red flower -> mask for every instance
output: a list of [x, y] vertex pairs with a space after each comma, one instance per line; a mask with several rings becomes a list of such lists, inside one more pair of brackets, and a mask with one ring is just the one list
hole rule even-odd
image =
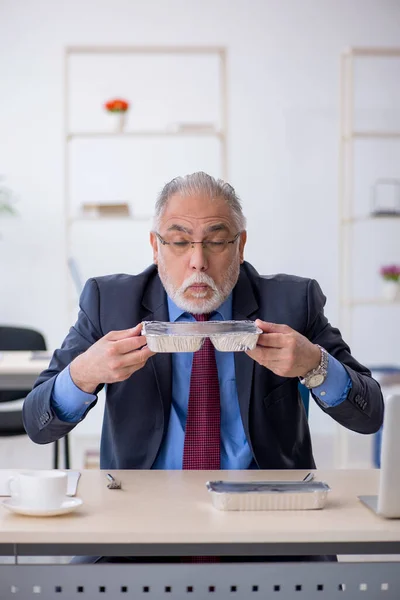
[[105, 105], [104, 104], [105, 109], [110, 112], [126, 112], [129, 108], [129, 103], [122, 99], [117, 99], [119, 98], [108, 101]]

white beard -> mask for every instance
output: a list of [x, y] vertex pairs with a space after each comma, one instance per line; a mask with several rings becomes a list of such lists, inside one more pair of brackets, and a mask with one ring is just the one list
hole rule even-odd
[[[167, 293], [177, 306], [186, 312], [194, 314], [208, 314], [220, 307], [222, 303], [226, 300], [236, 284], [240, 273], [240, 263], [235, 261], [228, 267], [226, 274], [219, 288], [216, 285], [213, 279], [205, 273], [195, 273], [189, 277], [178, 287], [171, 281], [164, 264], [163, 260], [159, 256], [158, 269], [160, 278]], [[209, 290], [190, 291], [196, 300], [189, 299], [184, 296], [185, 292], [192, 284], [207, 284], [213, 293], [211, 297], [205, 298]]]

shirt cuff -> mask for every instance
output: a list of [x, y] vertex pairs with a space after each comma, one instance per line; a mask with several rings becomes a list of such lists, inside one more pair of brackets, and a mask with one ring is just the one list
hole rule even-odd
[[70, 369], [68, 365], [64, 370], [60, 372], [56, 378], [51, 399], [51, 405], [58, 418], [64, 422], [77, 423], [83, 418], [89, 407], [96, 399], [96, 395], [90, 394], [83, 391], [75, 385], [70, 374]]
[[352, 385], [351, 380], [345, 368], [339, 361], [329, 354], [328, 366], [326, 379], [321, 385], [311, 389], [313, 395], [322, 406], [326, 408], [330, 408], [341, 404], [347, 397]]

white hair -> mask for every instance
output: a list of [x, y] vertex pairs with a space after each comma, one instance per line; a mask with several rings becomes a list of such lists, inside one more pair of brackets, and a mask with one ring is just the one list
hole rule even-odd
[[192, 195], [200, 193], [205, 193], [212, 199], [223, 199], [231, 209], [232, 214], [235, 224], [239, 231], [243, 231], [246, 227], [246, 220], [242, 210], [241, 202], [234, 189], [230, 184], [220, 179], [216, 179], [204, 172], [198, 172], [175, 178], [166, 184], [160, 193], [156, 202], [153, 223], [153, 228], [156, 232], [159, 227], [161, 218], [169, 199], [174, 195]]

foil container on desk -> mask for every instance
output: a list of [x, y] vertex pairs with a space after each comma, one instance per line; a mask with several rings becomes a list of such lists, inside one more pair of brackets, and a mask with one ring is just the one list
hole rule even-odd
[[252, 321], [221, 321], [191, 322], [179, 322], [143, 321], [142, 335], [146, 336], [148, 346], [151, 351], [168, 353], [177, 352], [195, 352], [200, 350], [206, 338], [210, 338], [216, 350], [223, 352], [236, 352], [254, 349], [257, 344], [258, 337], [263, 331]]
[[327, 495], [330, 490], [329, 486], [323, 482], [297, 482], [280, 481], [270, 482], [247, 482], [211, 481], [206, 484], [211, 496], [214, 507], [223, 511], [230, 511], [287, 510], [306, 510], [321, 509], [325, 506]]

